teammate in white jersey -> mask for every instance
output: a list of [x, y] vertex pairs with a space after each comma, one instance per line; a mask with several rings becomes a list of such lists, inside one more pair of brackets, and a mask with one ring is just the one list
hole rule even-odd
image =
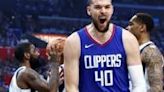
[[20, 64], [20, 68], [17, 69], [12, 78], [9, 89], [9, 92], [32, 92], [32, 90], [37, 90], [37, 92], [57, 92], [58, 84], [58, 77], [59, 79], [58, 69], [59, 61], [61, 57], [61, 54], [56, 52], [55, 52], [57, 48], [56, 47], [52, 47], [50, 52], [49, 53], [50, 57], [51, 55], [50, 63], [51, 67], [50, 65], [51, 72], [49, 81], [47, 82], [41, 78], [37, 72], [31, 68], [31, 66], [30, 59], [37, 55], [38, 53], [34, 45], [28, 42], [24, 43], [22, 43], [17, 46], [15, 50], [15, 56], [17, 60], [18, 60]]
[[130, 19], [129, 24], [127, 28], [127, 29], [135, 35], [139, 43], [140, 47], [140, 49], [141, 59], [144, 67], [145, 77], [147, 80], [147, 84], [148, 92], [162, 92], [163, 82], [163, 68], [162, 70], [164, 59], [163, 61], [163, 57], [157, 46], [150, 40], [150, 33], [153, 29], [154, 28], [154, 24], [152, 16], [146, 13], [137, 13]]

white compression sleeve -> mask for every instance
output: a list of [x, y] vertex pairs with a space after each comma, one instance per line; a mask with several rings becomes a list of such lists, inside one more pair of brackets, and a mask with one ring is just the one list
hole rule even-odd
[[130, 65], [132, 66], [128, 66], [128, 69], [131, 81], [132, 81], [132, 92], [147, 92], [146, 85], [146, 83], [143, 72], [143, 68], [142, 65]]

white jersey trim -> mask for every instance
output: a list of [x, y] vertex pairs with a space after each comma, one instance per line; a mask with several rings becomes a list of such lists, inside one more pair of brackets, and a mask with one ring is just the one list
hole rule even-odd
[[149, 42], [144, 43], [139, 46], [140, 51], [146, 46], [149, 44], [153, 44], [153, 42], [151, 41], [147, 41]]
[[19, 68], [15, 71], [15, 72], [12, 78], [9, 88], [9, 92], [31, 92], [31, 89], [22, 89], [18, 87], [16, 78], [18, 71], [20, 73], [26, 69], [26, 68], [27, 67], [23, 66]]

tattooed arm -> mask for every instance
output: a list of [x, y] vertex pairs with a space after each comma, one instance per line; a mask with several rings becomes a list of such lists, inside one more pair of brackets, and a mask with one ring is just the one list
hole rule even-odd
[[142, 61], [144, 63], [145, 63], [147, 71], [148, 82], [150, 86], [150, 89], [148, 89], [148, 92], [162, 92], [163, 88], [163, 70], [162, 66], [163, 64], [162, 55], [156, 46], [150, 45], [152, 46], [150, 46], [146, 48], [145, 49], [141, 55]]

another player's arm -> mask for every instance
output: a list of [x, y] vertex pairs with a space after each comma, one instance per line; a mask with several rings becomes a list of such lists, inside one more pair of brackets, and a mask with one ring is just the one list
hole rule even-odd
[[64, 63], [65, 71], [64, 69], [65, 84], [66, 92], [79, 92], [78, 85], [79, 87], [79, 65], [80, 49], [80, 44], [79, 40], [80, 41], [79, 37], [77, 33], [73, 33], [70, 37], [68, 37], [65, 43], [64, 52]]
[[150, 90], [149, 88], [148, 92], [162, 92], [163, 90], [163, 73], [162, 68], [163, 70], [162, 65], [163, 65], [162, 56], [158, 49], [157, 48], [153, 46], [154, 47], [149, 46], [151, 47], [148, 47], [143, 51], [142, 56], [142, 60], [145, 64], [146, 63], [147, 72], [148, 76], [148, 81], [150, 86]]
[[[58, 82], [59, 76], [58, 69], [60, 57], [59, 55], [51, 54], [50, 65], [51, 72], [50, 77], [48, 82], [47, 82], [43, 79], [41, 79], [41, 78], [37, 72], [30, 68], [27, 68], [25, 72], [24, 73], [23, 75], [22, 73], [22, 77], [24, 81], [29, 87], [38, 91], [39, 92], [57, 92], [58, 86]], [[52, 51], [53, 53], [53, 50]]]
[[129, 32], [125, 30], [123, 32], [123, 42], [125, 49], [127, 57], [127, 62], [129, 74], [131, 78], [132, 84], [132, 92], [146, 92], [146, 85], [143, 73], [143, 68], [141, 62], [141, 60], [139, 52], [139, 46], [136, 38]]

